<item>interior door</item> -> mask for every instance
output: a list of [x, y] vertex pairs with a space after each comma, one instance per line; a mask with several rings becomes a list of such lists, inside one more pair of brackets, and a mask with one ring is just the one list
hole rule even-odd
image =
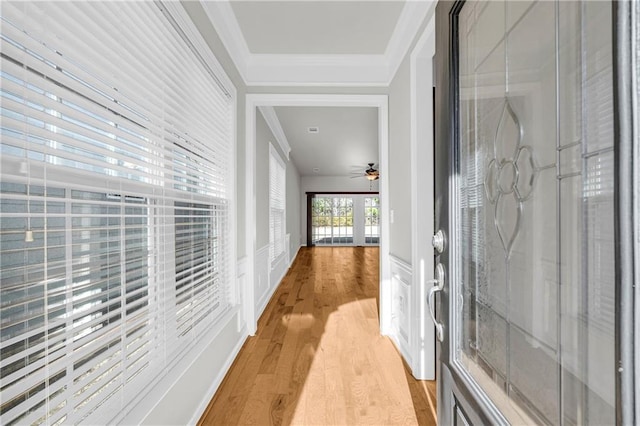
[[436, 112], [436, 229], [443, 233], [433, 240], [438, 252], [436, 264], [441, 264], [438, 320], [443, 326], [438, 350], [439, 424], [612, 424], [616, 423], [615, 322], [616, 308], [615, 295], [614, 178], [618, 164], [614, 159], [614, 128], [612, 2], [492, 1], [488, 2], [439, 2], [436, 13]]

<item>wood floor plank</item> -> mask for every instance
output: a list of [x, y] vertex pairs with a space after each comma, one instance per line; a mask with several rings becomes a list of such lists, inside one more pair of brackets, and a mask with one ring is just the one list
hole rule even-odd
[[265, 392], [265, 389], [269, 389], [270, 385], [274, 381], [274, 376], [270, 374], [260, 374], [255, 377], [252, 388], [248, 393], [247, 401], [238, 421], [238, 424], [247, 425], [263, 425], [271, 419], [271, 410], [272, 402], [275, 396], [274, 392]]
[[199, 423], [203, 425], [351, 425], [359, 424], [382, 425], [435, 425], [435, 382], [419, 382], [412, 377], [390, 340], [380, 335], [378, 315], [379, 301], [379, 249], [374, 247], [301, 248], [297, 258], [259, 320], [256, 336], [248, 339]]

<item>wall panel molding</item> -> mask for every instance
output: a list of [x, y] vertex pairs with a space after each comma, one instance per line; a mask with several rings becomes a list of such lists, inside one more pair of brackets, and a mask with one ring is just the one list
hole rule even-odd
[[256, 251], [255, 256], [255, 265], [254, 272], [255, 276], [254, 287], [255, 300], [253, 302], [255, 306], [255, 317], [257, 322], [269, 299], [270, 279], [269, 243]]
[[412, 365], [411, 336], [412, 331], [411, 314], [411, 305], [410, 300], [412, 291], [412, 268], [410, 264], [399, 258], [391, 254], [390, 259], [391, 289], [391, 320], [389, 337], [393, 340], [408, 365]]

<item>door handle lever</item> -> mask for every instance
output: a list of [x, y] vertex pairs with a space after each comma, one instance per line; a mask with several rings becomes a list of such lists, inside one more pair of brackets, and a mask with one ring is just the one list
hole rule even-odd
[[430, 316], [435, 326], [437, 339], [442, 342], [444, 338], [444, 328], [442, 324], [437, 321], [435, 313], [435, 294], [443, 290], [445, 282], [445, 272], [444, 267], [440, 262], [436, 267], [435, 279], [426, 281], [429, 283], [434, 284], [429, 290], [427, 298], [428, 305], [429, 311]]

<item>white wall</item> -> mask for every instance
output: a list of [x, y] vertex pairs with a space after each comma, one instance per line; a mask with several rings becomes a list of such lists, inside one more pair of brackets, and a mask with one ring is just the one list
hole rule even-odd
[[256, 114], [256, 169], [255, 173], [256, 211], [256, 247], [259, 249], [269, 244], [269, 160], [270, 156], [269, 147], [272, 143], [285, 162], [286, 159], [277, 145], [276, 139], [259, 109]]
[[390, 86], [389, 95], [389, 197], [390, 208], [393, 212], [394, 220], [390, 224], [390, 253], [400, 259], [410, 264], [412, 259], [411, 252], [411, 181], [410, 124], [410, 86], [409, 59], [407, 55], [401, 64]]

